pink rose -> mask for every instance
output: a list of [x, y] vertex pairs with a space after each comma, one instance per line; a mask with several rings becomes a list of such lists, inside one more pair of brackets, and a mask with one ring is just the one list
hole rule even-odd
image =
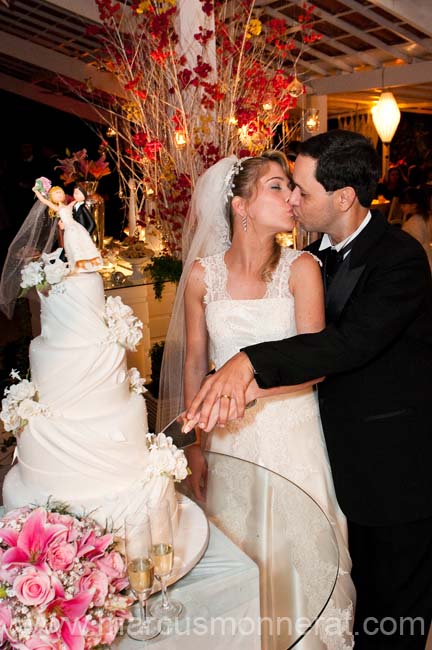
[[60, 524], [64, 526], [67, 530], [67, 541], [69, 542], [73, 541], [77, 538], [79, 531], [76, 520], [72, 516], [58, 513], [54, 512], [49, 512], [47, 518], [48, 522], [52, 524]]
[[7, 583], [11, 585], [16, 577], [20, 571], [21, 567], [14, 565], [10, 566], [10, 565], [5, 566], [4, 564], [0, 564], [0, 582]]
[[13, 590], [15, 595], [23, 604], [31, 606], [44, 605], [50, 602], [55, 597], [55, 592], [48, 574], [39, 568], [33, 567], [29, 567], [24, 570], [22, 574], [15, 578], [13, 585]]
[[122, 557], [117, 551], [113, 551], [109, 553], [109, 554], [102, 558], [97, 560], [96, 563], [97, 567], [101, 570], [110, 578], [123, 578], [125, 575], [125, 565]]
[[73, 566], [77, 551], [75, 544], [71, 544], [63, 542], [55, 546], [51, 546], [48, 551], [47, 560], [51, 568], [55, 571], [59, 570], [63, 571], [67, 571]]
[[7, 638], [7, 631], [10, 627], [12, 620], [11, 611], [9, 607], [4, 604], [0, 604], [0, 643], [2, 644]]
[[13, 522], [23, 517], [24, 515], [27, 516], [32, 510], [30, 506], [26, 506], [11, 510], [4, 514], [1, 519], [6, 527], [8, 523]]
[[89, 574], [82, 577], [79, 582], [79, 589], [82, 591], [88, 591], [93, 590], [94, 594], [92, 601], [96, 607], [103, 606], [108, 592], [108, 578], [101, 570], [94, 570]]

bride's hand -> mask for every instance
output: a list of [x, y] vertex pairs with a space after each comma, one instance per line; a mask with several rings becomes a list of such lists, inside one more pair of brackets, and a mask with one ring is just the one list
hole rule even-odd
[[[220, 417], [221, 399], [218, 399], [213, 405], [207, 421], [207, 425], [205, 429], [206, 432], [210, 432], [216, 426], [220, 424]], [[189, 419], [185, 411], [182, 415], [183, 420], [182, 433], [188, 433], [200, 423], [202, 422], [201, 414], [199, 412], [193, 419]], [[237, 409], [235, 401], [233, 400], [229, 403], [228, 422], [237, 418]], [[221, 426], [225, 426], [222, 423]]]
[[245, 353], [241, 352], [233, 357], [219, 370], [215, 374], [208, 376], [187, 410], [186, 415], [187, 419], [198, 423], [201, 429], [207, 431], [211, 429], [211, 418], [214, 413], [215, 405], [219, 402], [218, 424], [223, 425], [228, 421], [243, 416], [246, 403], [245, 393], [254, 376], [254, 372], [249, 359]]

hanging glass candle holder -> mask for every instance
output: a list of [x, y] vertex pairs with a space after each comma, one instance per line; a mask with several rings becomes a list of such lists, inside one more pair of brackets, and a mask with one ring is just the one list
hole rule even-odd
[[315, 108], [311, 108], [306, 111], [305, 118], [305, 127], [308, 133], [317, 133], [320, 127], [319, 114], [319, 110]]
[[181, 149], [185, 147], [187, 143], [187, 139], [186, 132], [182, 129], [176, 129], [174, 133], [174, 139], [176, 148]]
[[304, 92], [304, 87], [302, 83], [297, 77], [295, 73], [294, 72], [294, 77], [290, 83], [287, 87], [287, 91], [292, 97], [297, 98], [303, 94]]

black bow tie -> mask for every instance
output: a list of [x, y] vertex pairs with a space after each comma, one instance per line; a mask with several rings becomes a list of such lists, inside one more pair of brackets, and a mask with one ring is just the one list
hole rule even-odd
[[344, 259], [346, 254], [351, 250], [351, 244], [348, 244], [338, 251], [334, 248], [330, 248], [325, 252], [324, 263], [324, 271], [326, 282], [326, 286], [328, 287], [335, 276]]

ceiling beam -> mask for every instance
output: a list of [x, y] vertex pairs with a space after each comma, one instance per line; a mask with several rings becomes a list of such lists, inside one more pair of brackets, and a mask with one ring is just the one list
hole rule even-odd
[[342, 74], [320, 79], [312, 80], [306, 83], [308, 91], [319, 95], [324, 94], [329, 95], [337, 93], [352, 93], [373, 88], [382, 89], [383, 87], [390, 88], [405, 85], [413, 85], [425, 83], [430, 83], [432, 76], [432, 61], [428, 61], [418, 63], [387, 66], [379, 69], [362, 72], [359, 71], [352, 74]]
[[[377, 63], [375, 58], [363, 52], [358, 52], [338, 41], [333, 39], [329, 39], [326, 35], [320, 33], [321, 38], [320, 42], [324, 43], [328, 42], [332, 47], [352, 57], [354, 56], [361, 59], [367, 64], [376, 67]], [[275, 0], [257, 0], [256, 5], [259, 8], [266, 14], [288, 21], [287, 15], [278, 10], [266, 7], [265, 5]], [[291, 18], [290, 19], [293, 24], [289, 31], [294, 32], [298, 31], [301, 27], [300, 23]], [[304, 51], [313, 51], [313, 54], [318, 57], [323, 55], [316, 48], [306, 47]], [[326, 57], [330, 60], [332, 67], [336, 67], [337, 57]], [[325, 70], [321, 72], [325, 77], [329, 72]], [[353, 71], [352, 67], [349, 71]]]
[[[44, 0], [48, 3], [68, 11], [88, 20], [100, 25], [102, 24], [96, 4], [95, 0]], [[128, 4], [124, 3], [122, 7], [122, 17], [119, 26], [119, 30], [122, 31], [124, 25], [124, 21], [135, 20], [136, 14], [133, 12]]]
[[102, 111], [96, 111], [91, 104], [64, 95], [51, 93], [37, 86], [0, 73], [0, 87], [1, 89], [21, 96], [31, 100], [71, 114], [81, 119], [94, 122], [101, 123], [105, 122]]
[[81, 16], [96, 23], [101, 23], [96, 2], [87, 0], [45, 0], [50, 4], [66, 10], [70, 12]]
[[373, 4], [384, 9], [393, 15], [404, 21], [409, 23], [416, 27], [419, 31], [432, 36], [431, 11], [431, 7], [430, 0], [368, 0]]
[[[388, 20], [360, 4], [357, 0], [344, 0], [344, 4], [346, 5], [358, 13], [373, 21], [378, 23], [380, 27], [384, 27], [397, 34], [409, 43], [417, 42], [422, 47], [429, 52], [432, 51], [432, 47], [429, 42], [423, 41], [418, 42], [414, 40], [414, 35], [399, 24]], [[404, 22], [411, 22], [409, 19]]]
[[[408, 63], [413, 59], [398, 47], [386, 45], [384, 42], [363, 30], [359, 29], [345, 21], [315, 6], [313, 12], [314, 17], [318, 17], [338, 27], [344, 31], [357, 37], [361, 40], [367, 43], [372, 47], [386, 52], [394, 58], [401, 59]], [[303, 0], [291, 0], [294, 4], [303, 6]], [[337, 38], [333, 40], [337, 43]]]
[[126, 97], [126, 93], [121, 87], [116, 78], [110, 73], [99, 71], [93, 66], [82, 62], [76, 59], [4, 32], [0, 32], [0, 52], [7, 55], [51, 71], [57, 75], [64, 76], [86, 84], [110, 94], [121, 97]]

